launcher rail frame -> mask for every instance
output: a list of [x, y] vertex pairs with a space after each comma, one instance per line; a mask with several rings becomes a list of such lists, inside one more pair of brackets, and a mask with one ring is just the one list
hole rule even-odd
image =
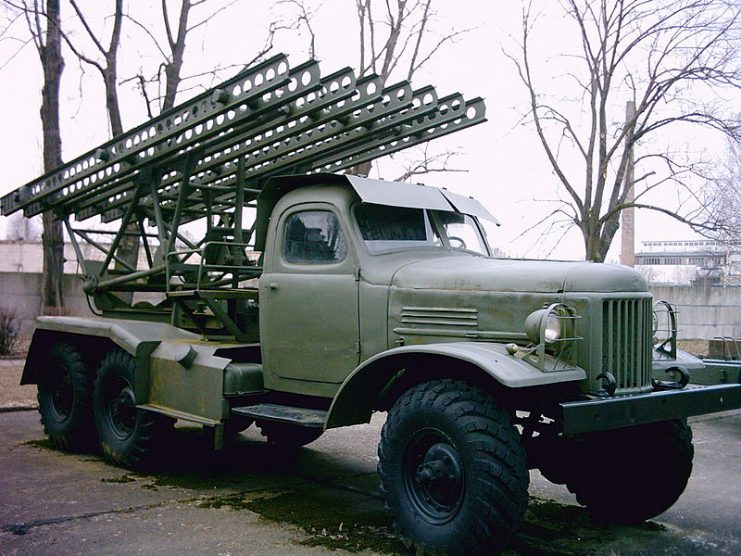
[[[22, 210], [27, 218], [51, 210], [64, 224], [85, 281], [84, 289], [102, 315], [168, 322], [210, 336], [248, 341], [254, 338], [256, 292], [249, 281], [259, 277], [261, 268], [250, 252], [257, 221], [245, 222], [245, 208], [255, 208], [265, 180], [275, 175], [341, 171], [486, 121], [483, 99], [466, 100], [458, 93], [439, 98], [432, 85], [414, 90], [407, 81], [384, 87], [376, 74], [357, 78], [349, 67], [322, 77], [317, 61], [310, 60], [291, 69], [287, 57], [281, 53], [239, 74], [18, 188], [0, 199], [0, 211], [5, 215]], [[204, 219], [207, 228], [202, 240], [192, 241], [182, 231], [184, 225]], [[124, 254], [133, 239], [143, 247], [145, 259], [141, 268]], [[117, 222], [117, 230], [97, 230], [78, 225], [94, 217], [105, 223]], [[83, 244], [103, 254], [103, 262], [85, 255]], [[97, 234], [113, 236], [109, 245], [96, 238]], [[214, 257], [207, 251], [216, 244], [223, 246]], [[159, 295], [154, 303], [140, 299]]]

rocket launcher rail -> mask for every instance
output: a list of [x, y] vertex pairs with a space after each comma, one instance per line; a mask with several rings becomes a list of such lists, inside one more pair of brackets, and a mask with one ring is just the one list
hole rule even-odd
[[[376, 75], [358, 80], [348, 67], [322, 79], [317, 62], [310, 61], [290, 70], [286, 56], [278, 55], [263, 63], [247, 69], [221, 84], [121, 135], [4, 196], [0, 201], [2, 215], [23, 209], [26, 216], [33, 216], [51, 208], [61, 215], [75, 214], [77, 221], [103, 214], [108, 222], [121, 216], [120, 208], [130, 200], [140, 175], [148, 169], [165, 170], [157, 192], [166, 199], [176, 199], [178, 186], [184, 177], [178, 161], [194, 149], [202, 154], [194, 164], [190, 182], [199, 188], [226, 186], [236, 178], [237, 161], [241, 157], [245, 163], [245, 178], [264, 177], [286, 172], [337, 171], [403, 149], [484, 121], [485, 108], [481, 98], [466, 102], [457, 94], [438, 102], [434, 88], [427, 87], [413, 93], [407, 82], [383, 88]], [[140, 205], [153, 201], [150, 194], [139, 199]]]
[[[207, 333], [216, 326], [224, 335], [244, 340], [250, 335], [243, 332], [256, 299], [241, 291], [243, 282], [260, 275], [260, 268], [249, 258], [249, 244], [256, 223], [243, 222], [243, 208], [254, 206], [265, 179], [273, 175], [340, 171], [485, 121], [485, 104], [479, 97], [467, 101], [458, 93], [439, 98], [432, 85], [414, 90], [407, 81], [384, 87], [376, 75], [357, 78], [349, 67], [323, 77], [315, 60], [291, 68], [285, 55], [279, 54], [237, 75], [0, 198], [0, 212], [5, 215], [21, 210], [29, 217], [51, 210], [64, 222], [86, 281], [85, 290], [104, 314], [161, 320]], [[181, 225], [205, 219], [206, 233], [202, 241], [192, 242], [180, 231]], [[117, 231], [73, 228], [73, 224], [95, 217], [104, 222], [119, 221]], [[140, 243], [147, 258], [143, 268], [124, 253], [133, 236]], [[165, 298], [155, 304], [137, 301], [132, 294], [159, 293]], [[81, 242], [102, 253], [103, 261], [84, 255]], [[110, 238], [110, 245], [95, 237]]]

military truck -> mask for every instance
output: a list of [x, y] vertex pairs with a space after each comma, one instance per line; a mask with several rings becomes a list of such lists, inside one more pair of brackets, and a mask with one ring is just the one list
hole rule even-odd
[[692, 375], [692, 382], [700, 384], [720, 384], [741, 382], [741, 338], [735, 338], [731, 336], [716, 336], [709, 343], [707, 355], [701, 355], [704, 368], [702, 375]]
[[676, 381], [702, 385], [732, 384], [741, 382], [741, 340], [730, 336], [716, 336], [708, 342], [707, 353], [698, 354], [696, 357], [676, 349], [678, 329], [677, 322], [677, 311], [664, 300], [656, 304], [655, 316], [656, 342], [654, 349], [653, 377], [660, 381], [664, 379], [666, 371], [673, 374]]
[[378, 449], [381, 489], [397, 531], [420, 553], [491, 553], [501, 549], [523, 519], [528, 499], [529, 469], [537, 468], [551, 481], [565, 484], [597, 518], [633, 524], [660, 514], [678, 500], [692, 471], [693, 444], [686, 417], [741, 407], [741, 385], [692, 386], [674, 345], [662, 341], [659, 367], [670, 375], [655, 380], [652, 299], [640, 274], [613, 264], [493, 259], [483, 223], [497, 221], [479, 202], [444, 189], [376, 180], [341, 171], [484, 121], [485, 103], [456, 94], [438, 98], [435, 88], [412, 89], [408, 82], [384, 87], [376, 76], [358, 78], [347, 68], [322, 78], [315, 61], [292, 68], [281, 54], [8, 194], [2, 200], [2, 213], [52, 211], [63, 222], [77, 254], [85, 291], [98, 318], [39, 317], [21, 382], [38, 385], [39, 408], [46, 435], [61, 450], [83, 450], [98, 446], [109, 463], [129, 468], [152, 468], [163, 459], [177, 419], [201, 425], [212, 431], [217, 450], [234, 434], [254, 423], [275, 447], [302, 447], [329, 429], [368, 422], [374, 412], [388, 412]]

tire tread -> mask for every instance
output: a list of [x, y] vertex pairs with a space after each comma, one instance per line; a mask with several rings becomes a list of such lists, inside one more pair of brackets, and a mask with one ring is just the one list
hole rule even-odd
[[[497, 406], [492, 396], [465, 381], [445, 379], [420, 384], [404, 393], [389, 412], [379, 446], [378, 470], [386, 511], [392, 515], [394, 528], [419, 555], [430, 555], [448, 553], [494, 553], [502, 549], [511, 535], [524, 517], [529, 479], [525, 452], [520, 442], [518, 433], [511, 424], [508, 414]], [[413, 536], [394, 510], [397, 494], [396, 482], [399, 464], [392, 462], [396, 451], [394, 446], [406, 419], [417, 411], [430, 409], [442, 412], [455, 423], [464, 439], [462, 446], [472, 454], [474, 473], [466, 475], [468, 481], [472, 476], [475, 483], [476, 511], [464, 516], [452, 542], [437, 546]]]
[[45, 433], [54, 447], [65, 451], [78, 452], [88, 451], [95, 446], [96, 441], [92, 402], [93, 384], [93, 376], [76, 347], [68, 342], [58, 342], [52, 345], [47, 356], [47, 365], [52, 365], [56, 363], [66, 366], [72, 382], [73, 394], [73, 404], [68, 419], [62, 424], [54, 422], [48, 404], [53, 403], [47, 397], [50, 393], [46, 391], [43, 376], [40, 380], [37, 395], [41, 423]]

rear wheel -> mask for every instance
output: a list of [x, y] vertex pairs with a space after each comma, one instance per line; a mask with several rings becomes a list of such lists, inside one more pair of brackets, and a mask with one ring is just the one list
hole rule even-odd
[[159, 461], [169, 445], [174, 431], [174, 419], [137, 408], [134, 384], [135, 380], [136, 363], [129, 354], [116, 350], [108, 354], [102, 361], [95, 384], [94, 395], [94, 410], [95, 422], [101, 447], [105, 458], [111, 463], [118, 466], [135, 469], [152, 467]]
[[95, 429], [93, 421], [92, 398], [93, 379], [78, 350], [71, 344], [64, 342], [58, 342], [51, 347], [47, 355], [45, 367], [38, 381], [38, 398], [41, 421], [52, 444], [58, 448], [71, 451], [80, 451], [87, 450], [95, 446]]
[[569, 490], [575, 494], [579, 503], [586, 506], [596, 520], [627, 524], [636, 524], [661, 514], [673, 505], [684, 490], [691, 473], [693, 456], [692, 433], [685, 420], [672, 420], [663, 422], [586, 435], [577, 445], [577, 466], [567, 483]]
[[440, 380], [419, 385], [405, 392], [389, 411], [380, 442], [378, 471], [387, 509], [393, 517], [395, 527], [418, 554], [459, 553], [495, 553], [502, 549], [524, 517], [528, 497], [527, 493], [529, 478], [525, 452], [506, 412], [497, 406], [493, 398], [474, 386], [462, 381]]

